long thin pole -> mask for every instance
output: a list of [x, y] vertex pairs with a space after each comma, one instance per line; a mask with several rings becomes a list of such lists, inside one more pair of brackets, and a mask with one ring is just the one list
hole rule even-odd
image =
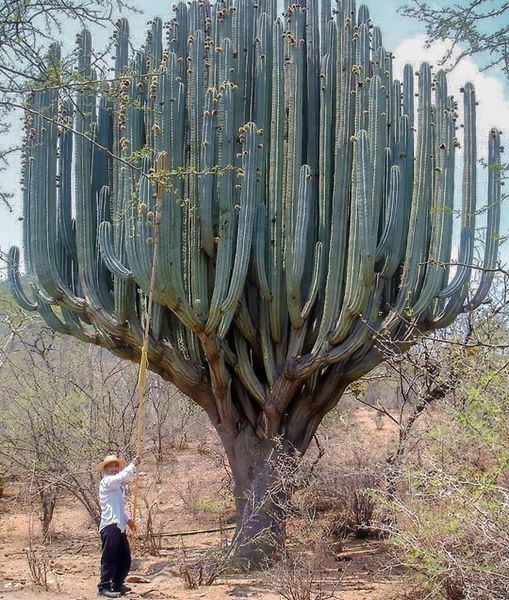
[[[136, 423], [136, 455], [140, 457], [142, 453], [143, 431], [143, 423], [145, 411], [145, 397], [148, 363], [148, 351], [150, 330], [157, 265], [161, 216], [161, 206], [164, 187], [162, 182], [158, 179], [156, 192], [155, 225], [154, 223], [153, 249], [148, 301], [144, 322], [144, 330], [136, 390], [138, 401]], [[139, 472], [137, 468], [133, 488], [133, 507], [132, 514], [134, 523], [136, 520], [138, 506], [139, 488]], [[166, 168], [167, 156], [165, 153], [161, 153], [156, 160], [157, 171], [160, 172]], [[133, 531], [132, 540], [133, 552], [136, 548], [136, 535]]]

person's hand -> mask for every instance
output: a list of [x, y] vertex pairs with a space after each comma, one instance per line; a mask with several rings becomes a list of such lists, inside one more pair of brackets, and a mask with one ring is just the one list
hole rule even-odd
[[136, 466], [140, 465], [141, 461], [141, 460], [140, 456], [135, 456], [135, 458], [133, 460], [134, 465]]
[[131, 518], [130, 517], [127, 521], [127, 524], [130, 529], [135, 534], [137, 529], [135, 521]]

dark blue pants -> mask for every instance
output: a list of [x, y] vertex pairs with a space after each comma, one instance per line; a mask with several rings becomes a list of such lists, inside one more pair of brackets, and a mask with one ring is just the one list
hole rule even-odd
[[100, 582], [98, 586], [98, 590], [111, 589], [118, 589], [123, 583], [130, 569], [131, 563], [131, 556], [129, 543], [126, 533], [121, 531], [116, 524], [112, 524], [103, 528], [100, 533], [102, 545], [102, 551], [100, 573]]

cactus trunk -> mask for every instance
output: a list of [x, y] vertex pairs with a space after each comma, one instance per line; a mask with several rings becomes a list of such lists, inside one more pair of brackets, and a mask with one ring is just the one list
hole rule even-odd
[[[285, 509], [289, 496], [289, 490], [285, 488], [281, 489], [281, 476], [286, 462], [292, 459], [294, 451], [274, 443], [270, 440], [256, 436], [251, 427], [246, 427], [234, 437], [228, 434], [222, 436], [222, 440], [231, 469], [234, 482], [234, 491], [237, 514], [236, 529], [232, 541], [234, 553], [234, 566], [243, 569], [263, 566], [275, 558], [284, 546], [285, 528]], [[284, 483], [289, 488], [289, 482]]]

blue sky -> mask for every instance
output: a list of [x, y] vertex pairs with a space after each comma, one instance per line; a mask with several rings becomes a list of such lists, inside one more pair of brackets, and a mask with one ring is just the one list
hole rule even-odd
[[[381, 27], [384, 35], [385, 46], [396, 53], [395, 71], [401, 70], [404, 62], [411, 62], [417, 66], [422, 60], [438, 61], [446, 47], [440, 44], [430, 50], [423, 49], [424, 31], [420, 24], [398, 15], [397, 10], [405, 0], [367, 0], [374, 22]], [[467, 80], [474, 80], [480, 101], [479, 112], [480, 137], [485, 140], [488, 128], [495, 124], [509, 134], [509, 83], [499, 71], [492, 71], [488, 74], [479, 73], [478, 67], [482, 64], [481, 59], [466, 59], [457, 69], [450, 79], [451, 88], [457, 92], [459, 87]], [[5, 252], [11, 244], [19, 244], [21, 237], [19, 183], [19, 165], [17, 160], [13, 160], [8, 170], [2, 174], [2, 186], [15, 193], [12, 215], [1, 206], [0, 233], [0, 249]], [[167, 17], [170, 3], [166, 0], [134, 0], [133, 4], [143, 11], [143, 15], [130, 15], [132, 36], [135, 45], [140, 45], [144, 38], [147, 18], [154, 16]], [[72, 48], [77, 30], [72, 22], [65, 26], [64, 47]], [[0, 141], [2, 145], [7, 145], [15, 141], [20, 131], [19, 114], [13, 120], [13, 132]], [[101, 48], [105, 43], [111, 32], [97, 29], [92, 31], [96, 47]], [[509, 213], [507, 205], [503, 211], [502, 233], [507, 234], [509, 230]], [[484, 179], [481, 174], [479, 204], [484, 200]], [[437, 0], [432, 4], [439, 6], [447, 3], [447, 0]], [[480, 140], [479, 151], [483, 156], [485, 143]], [[509, 252], [504, 249], [503, 256], [509, 259]]]

